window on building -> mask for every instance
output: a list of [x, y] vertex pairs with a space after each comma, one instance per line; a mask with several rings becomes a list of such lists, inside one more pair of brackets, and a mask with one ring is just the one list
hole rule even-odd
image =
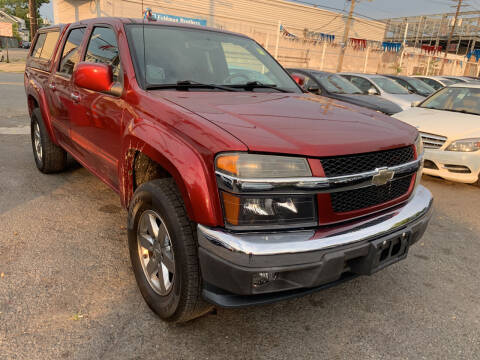
[[119, 52], [116, 37], [113, 29], [106, 27], [95, 27], [90, 38], [85, 57], [85, 61], [90, 62], [107, 64], [112, 67], [113, 81], [116, 82], [119, 80], [120, 64]]
[[78, 28], [70, 31], [62, 52], [62, 55], [59, 68], [59, 73], [69, 76], [72, 76], [74, 68], [80, 59], [80, 46], [82, 42], [85, 32], [85, 28]]

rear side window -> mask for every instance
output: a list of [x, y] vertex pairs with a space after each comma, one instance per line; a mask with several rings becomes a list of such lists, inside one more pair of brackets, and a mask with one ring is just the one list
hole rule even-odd
[[102, 63], [111, 66], [113, 75], [113, 81], [117, 82], [119, 77], [120, 69], [120, 63], [119, 52], [115, 34], [113, 29], [105, 27], [95, 27], [90, 38], [85, 57], [85, 62]]
[[80, 59], [80, 46], [82, 42], [85, 32], [85, 28], [78, 28], [70, 31], [70, 32], [64, 46], [62, 53], [59, 67], [59, 71], [62, 75], [71, 76], [73, 73], [74, 68]]
[[31, 57], [39, 58], [46, 38], [46, 33], [40, 33], [38, 37], [34, 47], [31, 54]]
[[31, 56], [35, 58], [46, 60], [51, 60], [59, 35], [59, 31], [51, 31], [49, 32], [40, 34], [36, 42]]

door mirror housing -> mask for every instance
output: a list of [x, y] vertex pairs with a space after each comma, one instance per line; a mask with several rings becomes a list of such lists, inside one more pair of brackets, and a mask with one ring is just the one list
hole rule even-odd
[[77, 66], [74, 72], [74, 83], [76, 86], [94, 91], [110, 94], [117, 96], [121, 96], [121, 90], [118, 85], [113, 83], [113, 76], [111, 67], [105, 64], [99, 63], [94, 63], [80, 62]]
[[305, 82], [305, 77], [301, 75], [297, 74], [292, 74], [292, 77], [297, 84], [302, 87], [304, 86]]
[[367, 94], [370, 95], [378, 95], [378, 91], [373, 87], [372, 87], [368, 89]]

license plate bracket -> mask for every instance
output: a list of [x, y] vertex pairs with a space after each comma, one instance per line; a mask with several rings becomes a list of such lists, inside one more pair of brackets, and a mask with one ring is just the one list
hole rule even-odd
[[410, 234], [406, 232], [391, 237], [374, 240], [370, 242], [369, 251], [365, 257], [355, 259], [349, 263], [351, 271], [354, 273], [362, 275], [370, 275], [382, 269], [407, 257], [409, 246]]

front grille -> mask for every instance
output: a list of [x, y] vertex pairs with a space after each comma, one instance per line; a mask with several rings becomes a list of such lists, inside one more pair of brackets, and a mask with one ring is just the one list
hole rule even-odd
[[377, 168], [395, 166], [410, 162], [414, 160], [414, 150], [412, 146], [390, 150], [361, 154], [337, 157], [327, 158], [322, 159], [321, 162], [326, 176], [331, 177], [354, 174], [371, 171]]
[[331, 201], [334, 212], [339, 213], [358, 210], [385, 203], [405, 195], [408, 191], [412, 180], [412, 175], [394, 180], [389, 183], [381, 186], [374, 186], [341, 192], [336, 192], [331, 194]]
[[423, 141], [424, 148], [433, 149], [438, 149], [442, 147], [445, 142], [446, 142], [447, 138], [443, 136], [432, 134], [421, 132], [422, 141]]

